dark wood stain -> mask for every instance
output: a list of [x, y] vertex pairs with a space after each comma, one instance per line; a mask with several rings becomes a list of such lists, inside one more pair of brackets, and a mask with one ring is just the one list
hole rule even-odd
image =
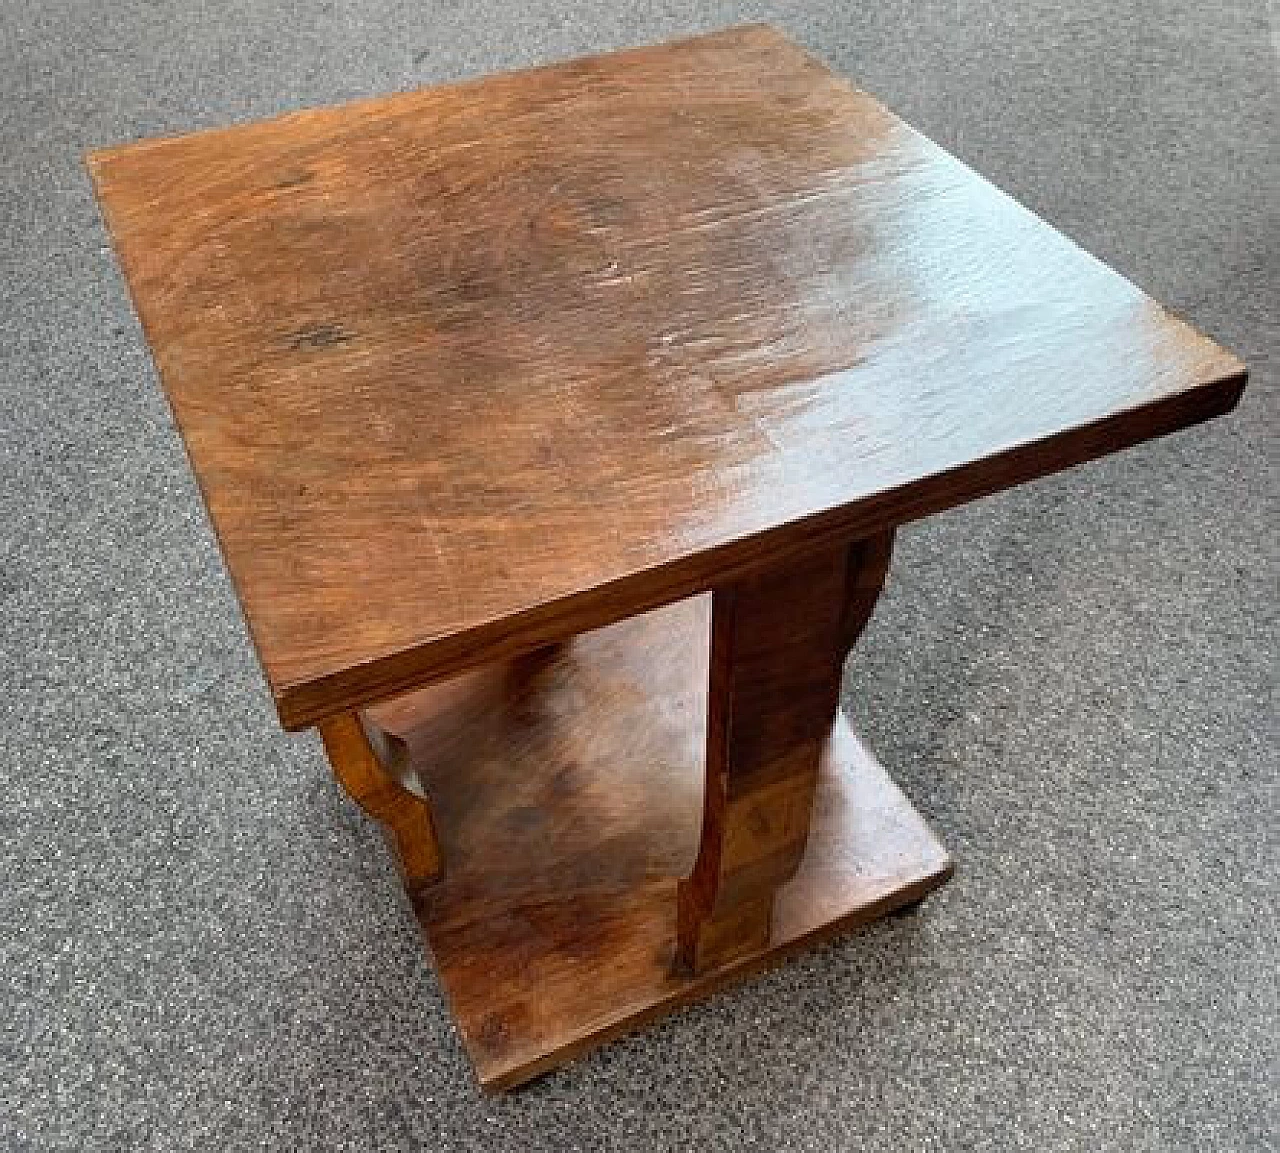
[[904, 522], [1228, 411], [1245, 383], [1241, 363], [769, 28], [751, 27], [656, 47], [95, 153], [88, 164], [285, 726], [295, 729], [434, 679], [518, 653]]
[[713, 592], [703, 822], [696, 863], [678, 890], [678, 960], [690, 973], [702, 972], [767, 946], [771, 937], [777, 893], [794, 876], [806, 850], [812, 805], [827, 741], [837, 712], [841, 672], [846, 655], [870, 616], [886, 577], [893, 537], [888, 533], [845, 547], [824, 549], [782, 569], [752, 576]]
[[355, 334], [344, 329], [341, 325], [321, 323], [305, 327], [291, 334], [287, 341], [288, 348], [295, 351], [307, 348], [329, 348], [355, 339]]
[[[924, 896], [951, 875], [950, 857], [833, 707], [827, 712], [808, 784], [814, 812], [785, 885], [764, 876], [772, 906], [766, 933], [714, 956], [704, 949], [695, 972], [677, 960], [677, 880], [690, 874], [698, 852], [708, 697], [711, 597], [693, 598], [585, 635], [540, 656], [481, 669], [373, 709], [373, 719], [405, 741], [404, 778], [416, 793], [431, 798], [445, 862], [440, 881], [414, 890], [419, 920], [476, 1076], [487, 1090], [506, 1089], [823, 940]], [[828, 571], [829, 592], [841, 583]]]

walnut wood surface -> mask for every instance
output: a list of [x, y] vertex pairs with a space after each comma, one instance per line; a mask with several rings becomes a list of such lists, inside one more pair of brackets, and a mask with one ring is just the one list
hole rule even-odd
[[326, 753], [336, 776], [353, 800], [381, 824], [387, 835], [410, 894], [439, 877], [441, 856], [429, 804], [425, 798], [408, 790], [400, 780], [407, 755], [403, 741], [353, 713], [325, 719], [319, 726]]
[[89, 161], [105, 214], [285, 725], [291, 727], [716, 586], [826, 540], [836, 545], [1229, 410], [1245, 382], [1241, 363], [769, 28], [754, 28], [97, 153]]
[[776, 890], [793, 876], [805, 852], [819, 767], [837, 709], [843, 661], [870, 617], [885, 580], [892, 547], [892, 531], [844, 547], [828, 548], [780, 569], [758, 574], [713, 592], [702, 832], [694, 869], [678, 888], [678, 958], [689, 971], [698, 973], [764, 947], [770, 938]]
[[765, 946], [770, 938], [775, 890], [793, 876], [805, 851], [820, 760], [838, 705], [849, 550], [835, 546], [779, 571], [753, 576], [713, 592], [703, 823], [699, 851], [691, 876], [679, 886], [678, 957], [690, 971], [699, 972]]
[[579, 637], [560, 648], [480, 670], [371, 710], [373, 717], [408, 743], [411, 782], [432, 798], [446, 862], [440, 881], [417, 891], [418, 916], [464, 1043], [482, 1086], [507, 1088], [820, 940], [920, 898], [950, 875], [950, 858], [839, 714], [828, 716], [808, 842], [793, 879], [778, 890], [769, 936], [734, 959], [691, 975], [676, 961], [677, 879], [689, 874], [697, 852], [706, 727], [710, 598], [702, 595]]

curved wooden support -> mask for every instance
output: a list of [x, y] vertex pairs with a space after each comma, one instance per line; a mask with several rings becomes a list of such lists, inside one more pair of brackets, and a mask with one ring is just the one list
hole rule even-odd
[[842, 626], [843, 660], [856, 644], [870, 619], [883, 588], [890, 563], [895, 532], [890, 530], [854, 542], [847, 550], [845, 590], [845, 606]]
[[362, 809], [382, 824], [394, 848], [410, 896], [439, 876], [443, 864], [428, 801], [402, 785], [395, 768], [407, 757], [403, 742], [353, 711], [320, 722], [319, 728], [327, 755], [338, 781]]
[[864, 627], [883, 585], [892, 545], [891, 532], [811, 556], [802, 562], [714, 591], [703, 826], [693, 873], [678, 885], [677, 959], [686, 970], [698, 973], [769, 946], [775, 892], [794, 875], [805, 852], [819, 764], [836, 714], [844, 656]]

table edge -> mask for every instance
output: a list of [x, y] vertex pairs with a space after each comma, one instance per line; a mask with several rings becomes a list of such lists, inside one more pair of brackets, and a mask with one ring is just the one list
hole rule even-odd
[[267, 674], [280, 722], [287, 731], [301, 731], [328, 717], [405, 693], [498, 660], [509, 658], [722, 585], [811, 549], [883, 531], [1229, 413], [1238, 404], [1248, 377], [1247, 367], [1230, 353], [1234, 368], [1190, 388], [1036, 440], [1021, 443], [953, 468], [703, 550], [680, 556], [607, 582], [574, 591], [510, 615], [482, 622], [332, 673], [276, 685]]

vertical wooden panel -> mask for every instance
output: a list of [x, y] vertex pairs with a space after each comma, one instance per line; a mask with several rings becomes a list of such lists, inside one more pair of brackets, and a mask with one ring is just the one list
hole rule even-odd
[[846, 549], [826, 549], [789, 568], [749, 579], [714, 592], [704, 819], [700, 848], [692, 875], [679, 886], [679, 961], [694, 972], [768, 944], [774, 891], [795, 873], [805, 848], [820, 756], [838, 704], [847, 567]]

